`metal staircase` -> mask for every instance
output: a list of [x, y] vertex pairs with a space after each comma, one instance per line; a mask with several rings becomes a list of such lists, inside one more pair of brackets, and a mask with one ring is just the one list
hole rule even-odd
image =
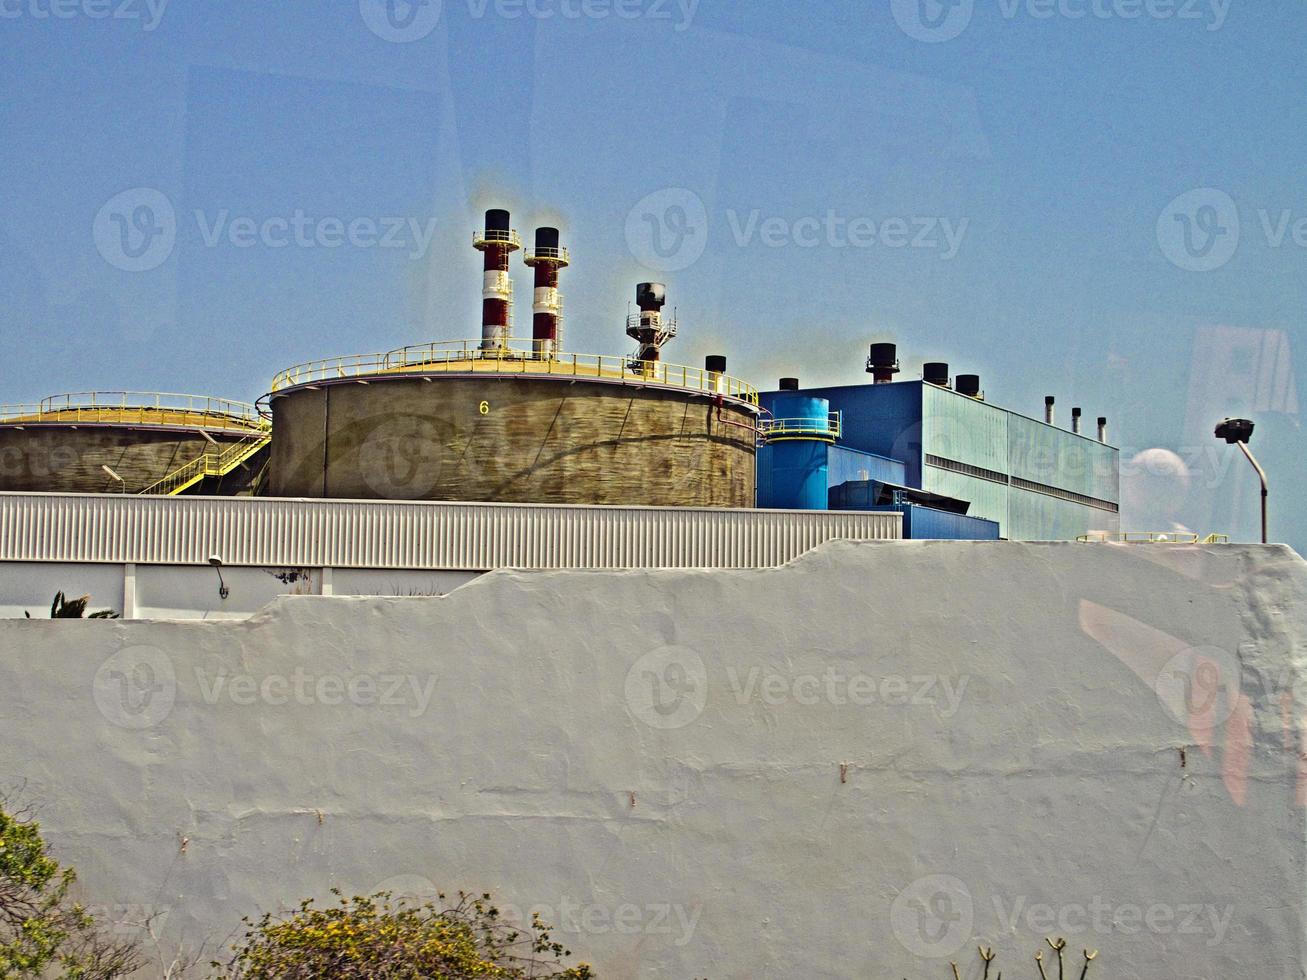
[[141, 491], [140, 495], [179, 495], [206, 478], [225, 476], [249, 460], [270, 442], [270, 434], [263, 432], [243, 439], [220, 452], [206, 453], [180, 467], [154, 484]]

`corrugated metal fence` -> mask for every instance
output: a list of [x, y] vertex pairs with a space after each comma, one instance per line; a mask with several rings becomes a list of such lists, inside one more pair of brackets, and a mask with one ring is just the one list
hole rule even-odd
[[782, 564], [828, 540], [889, 540], [902, 538], [900, 515], [890, 513], [781, 511], [513, 504], [0, 493], [0, 561], [91, 562], [158, 564], [204, 564], [216, 553], [226, 565], [309, 567], [489, 570], [496, 568], [551, 568], [764, 567]]

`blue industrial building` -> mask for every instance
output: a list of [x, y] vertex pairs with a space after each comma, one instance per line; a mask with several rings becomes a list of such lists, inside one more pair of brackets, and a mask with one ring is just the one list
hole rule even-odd
[[[758, 454], [758, 507], [767, 508], [897, 510], [904, 514], [904, 537], [1030, 540], [1067, 540], [1094, 531], [1119, 532], [1119, 451], [1106, 443], [1105, 419], [1099, 419], [1098, 438], [1079, 433], [1079, 409], [1073, 413], [1073, 431], [1052, 425], [1052, 399], [1044, 422], [984, 402], [976, 375], [960, 376], [955, 390], [944, 364], [928, 364], [922, 380], [892, 381], [897, 366], [892, 345], [873, 345], [867, 371], [877, 374], [877, 383], [798, 390], [795, 379], [782, 379], [782, 390], [760, 393], [765, 441]], [[816, 488], [825, 484], [825, 500]]]

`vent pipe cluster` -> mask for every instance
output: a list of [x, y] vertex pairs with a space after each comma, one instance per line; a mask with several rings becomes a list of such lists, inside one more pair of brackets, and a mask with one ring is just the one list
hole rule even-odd
[[[1083, 434], [1082, 425], [1082, 407], [1073, 407], [1071, 411], [1072, 422], [1071, 431], [1075, 434]], [[1045, 396], [1045, 422], [1050, 425], [1055, 425], [1055, 414], [1054, 410], [1055, 400], [1054, 396]], [[1108, 418], [1100, 416], [1097, 420], [1097, 440], [1101, 443], [1107, 443], [1107, 434]]]

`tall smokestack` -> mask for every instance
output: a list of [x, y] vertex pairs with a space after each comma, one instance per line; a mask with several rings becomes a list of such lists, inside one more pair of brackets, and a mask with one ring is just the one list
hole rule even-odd
[[1081, 421], [1082, 411], [1080, 407], [1072, 407], [1072, 432], [1078, 435], [1081, 431]]
[[542, 359], [552, 359], [559, 353], [561, 342], [562, 299], [558, 289], [558, 270], [569, 265], [568, 251], [560, 246], [558, 228], [538, 227], [535, 234], [535, 248], [525, 254], [525, 264], [534, 269], [533, 324], [533, 347], [535, 355]]
[[666, 287], [663, 283], [644, 282], [636, 285], [636, 302], [640, 312], [627, 317], [627, 335], [637, 340], [639, 347], [634, 359], [638, 362], [659, 362], [661, 347], [676, 334], [676, 323], [674, 315], [669, 321], [664, 321], [661, 312], [666, 300]]
[[1047, 424], [1051, 425], [1055, 424], [1055, 412], [1054, 410], [1055, 400], [1054, 396], [1045, 396], [1045, 420]]
[[1098, 441], [1101, 443], [1107, 443], [1107, 429], [1108, 419], [1105, 417], [1100, 417], [1097, 419], [1098, 435]]
[[873, 375], [873, 383], [878, 384], [891, 382], [895, 374], [899, 373], [899, 364], [896, 345], [892, 343], [878, 343], [870, 345], [868, 358], [866, 364], [866, 371]]
[[484, 253], [483, 295], [482, 350], [496, 350], [506, 348], [510, 337], [512, 282], [509, 273], [509, 255], [521, 247], [520, 237], [511, 229], [509, 212], [502, 209], [491, 209], [486, 212], [484, 229], [474, 234], [474, 248]]

